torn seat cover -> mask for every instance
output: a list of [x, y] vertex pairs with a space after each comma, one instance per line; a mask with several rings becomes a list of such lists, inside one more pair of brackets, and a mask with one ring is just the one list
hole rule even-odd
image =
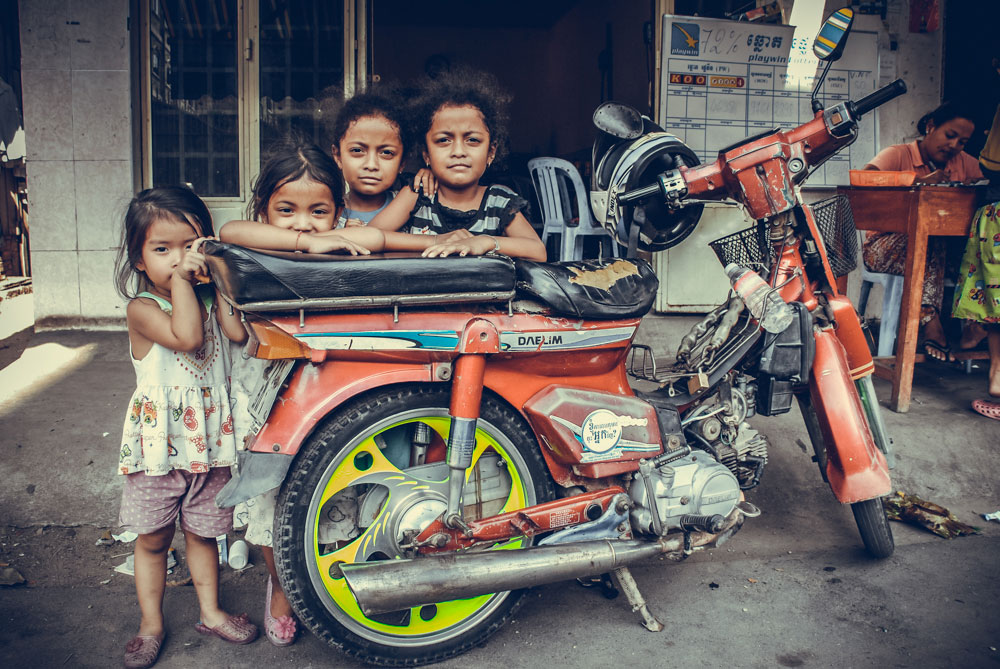
[[543, 302], [561, 315], [594, 319], [609, 319], [639, 317], [649, 312], [656, 295], [659, 281], [648, 263], [640, 259], [623, 259], [610, 258], [552, 263], [542, 263], [516, 259], [517, 292], [521, 295]]

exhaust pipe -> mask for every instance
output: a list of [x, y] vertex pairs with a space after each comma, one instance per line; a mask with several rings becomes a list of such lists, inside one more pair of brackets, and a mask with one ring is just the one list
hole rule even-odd
[[[669, 538], [662, 537], [655, 541], [629, 540], [603, 540], [530, 547], [524, 549], [440, 554], [417, 558], [341, 565], [341, 570], [363, 613], [368, 616], [435, 603], [530, 587], [610, 572], [663, 553], [682, 554], [685, 550], [683, 535]], [[738, 507], [727, 518], [723, 529], [719, 534], [691, 533], [689, 548], [722, 542], [742, 526], [743, 513]]]

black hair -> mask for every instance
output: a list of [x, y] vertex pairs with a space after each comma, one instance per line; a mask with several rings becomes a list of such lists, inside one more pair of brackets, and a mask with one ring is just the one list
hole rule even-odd
[[141, 191], [130, 202], [123, 220], [121, 244], [115, 260], [115, 283], [118, 293], [126, 299], [133, 299], [138, 292], [148, 287], [146, 276], [135, 267], [142, 259], [142, 251], [150, 228], [155, 221], [166, 218], [192, 223], [199, 238], [214, 235], [210, 213], [204, 202], [189, 188], [181, 186], [162, 186]]
[[944, 102], [937, 108], [921, 117], [917, 124], [917, 130], [921, 137], [926, 136], [928, 122], [932, 122], [935, 128], [939, 127], [943, 124], [957, 118], [965, 119], [975, 124], [977, 116], [969, 104], [950, 102]]
[[411, 143], [409, 127], [406, 116], [396, 94], [389, 89], [381, 89], [376, 92], [367, 92], [358, 94], [347, 100], [339, 110], [333, 123], [332, 136], [332, 146], [337, 148], [352, 123], [362, 118], [375, 117], [383, 117], [392, 125], [396, 127], [402, 146], [402, 152], [404, 156]]
[[498, 164], [506, 154], [508, 142], [507, 124], [509, 119], [508, 108], [512, 98], [501, 86], [497, 78], [490, 73], [462, 66], [439, 72], [434, 79], [426, 78], [421, 85], [421, 93], [414, 102], [411, 111], [415, 136], [422, 147], [436, 112], [445, 106], [472, 106], [480, 111], [490, 136], [490, 142], [495, 151], [494, 161]]
[[269, 148], [268, 156], [252, 187], [252, 196], [247, 208], [247, 215], [250, 220], [259, 220], [267, 211], [268, 202], [275, 192], [285, 184], [299, 179], [304, 176], [326, 186], [330, 189], [335, 204], [339, 206], [343, 204], [342, 189], [342, 176], [331, 156], [315, 145], [295, 138], [290, 137]]

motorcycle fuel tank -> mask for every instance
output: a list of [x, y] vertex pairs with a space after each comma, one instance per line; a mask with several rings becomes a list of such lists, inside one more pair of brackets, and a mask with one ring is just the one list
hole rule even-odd
[[636, 470], [640, 459], [655, 457], [663, 451], [655, 408], [636, 397], [590, 390], [551, 385], [542, 390], [524, 404], [525, 413], [552, 459], [571, 468], [580, 477], [595, 478]]

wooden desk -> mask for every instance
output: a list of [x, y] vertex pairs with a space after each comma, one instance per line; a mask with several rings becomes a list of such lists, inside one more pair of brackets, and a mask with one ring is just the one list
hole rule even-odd
[[[838, 194], [844, 194], [849, 198], [856, 226], [860, 230], [906, 233], [908, 239], [901, 310], [895, 357], [875, 358], [875, 374], [892, 382], [891, 408], [898, 412], [907, 412], [911, 400], [912, 380], [915, 362], [923, 360], [924, 356], [916, 353], [926, 260], [928, 236], [967, 236], [976, 208], [976, 189], [971, 187], [924, 186], [920, 187], [838, 187]], [[961, 357], [979, 357], [965, 354]]]

